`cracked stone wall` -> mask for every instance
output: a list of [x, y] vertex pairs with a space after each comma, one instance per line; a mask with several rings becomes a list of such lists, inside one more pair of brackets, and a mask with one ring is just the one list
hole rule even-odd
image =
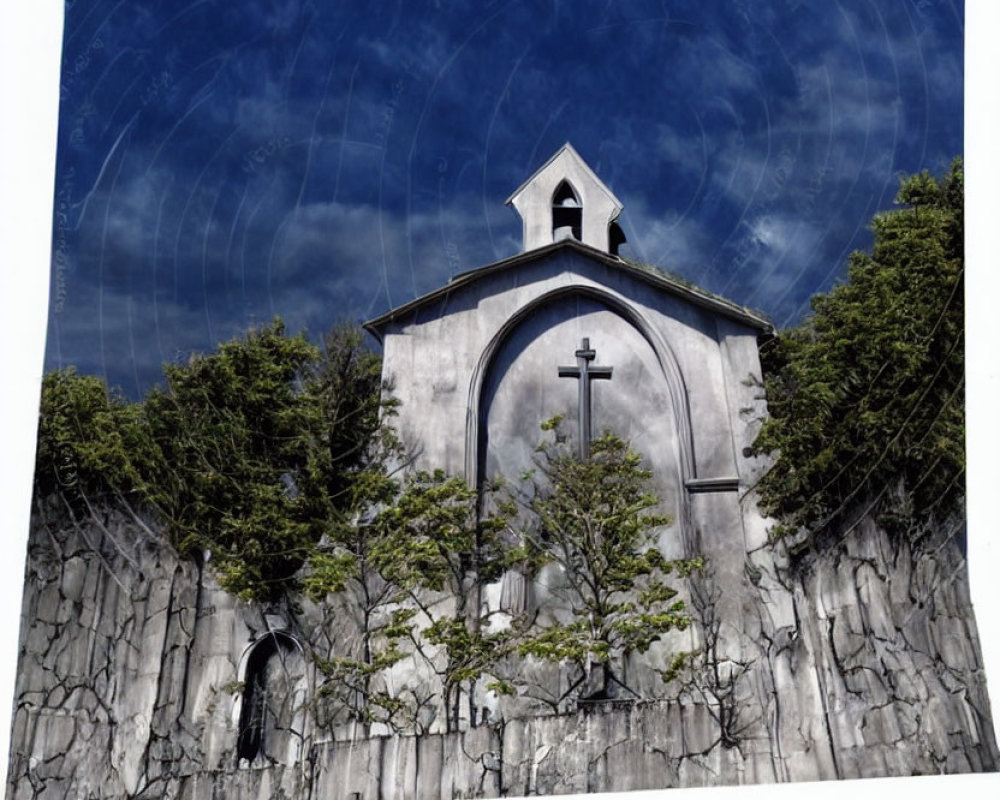
[[[815, 553], [805, 554], [797, 570], [783, 570], [771, 547], [749, 556], [760, 569], [756, 585], [761, 601], [756, 607], [759, 628], [746, 630], [760, 645], [759, 674], [765, 680], [758, 691], [775, 753], [781, 756], [775, 779], [840, 778], [998, 770], [998, 757], [974, 617], [968, 592], [966, 564], [957, 538], [964, 535], [963, 524], [895, 542], [868, 517], [863, 516]], [[805, 758], [804, 748], [814, 751], [814, 775], [803, 775], [796, 765]]]
[[295, 683], [279, 737], [268, 741], [272, 760], [236, 763], [240, 696], [250, 645], [275, 624], [263, 610], [239, 603], [218, 588], [206, 566], [179, 557], [138, 521], [110, 515], [82, 526], [34, 524], [29, 542], [8, 798], [222, 798], [446, 798], [634, 789], [995, 770], [998, 760], [962, 552], [952, 532], [938, 531], [898, 545], [866, 517], [815, 552], [800, 554], [792, 565], [783, 550], [764, 545], [746, 552], [744, 576], [736, 587], [727, 577], [725, 607], [710, 572], [692, 589], [704, 649], [670, 699], [607, 705], [554, 717], [497, 721], [460, 733], [331, 740], [309, 724], [308, 681]]
[[239, 606], [191, 560], [178, 558], [162, 540], [138, 522], [113, 515], [84, 526], [49, 527], [37, 518], [30, 533], [22, 614], [21, 645], [15, 696], [9, 781], [10, 797], [94, 797], [171, 796], [167, 789], [178, 777], [232, 762], [235, 743], [232, 694], [225, 689], [236, 681], [241, 653], [265, 626], [258, 610]]

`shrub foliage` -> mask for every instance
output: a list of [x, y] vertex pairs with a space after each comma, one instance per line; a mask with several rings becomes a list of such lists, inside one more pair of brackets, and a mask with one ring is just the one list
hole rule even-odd
[[549, 564], [558, 565], [563, 585], [553, 589], [573, 612], [569, 623], [527, 631], [518, 643], [518, 652], [553, 662], [575, 665], [582, 677], [588, 674], [593, 663], [601, 665], [600, 697], [612, 697], [621, 689], [632, 691], [621, 681], [619, 666], [633, 652], [644, 652], [671, 630], [683, 630], [692, 622], [677, 591], [667, 583], [667, 576], [675, 572], [682, 577], [703, 566], [701, 559], [667, 560], [655, 542], [657, 530], [671, 521], [653, 511], [660, 500], [651, 490], [651, 472], [642, 466], [642, 457], [617, 435], [607, 431], [592, 443], [590, 456], [585, 459], [567, 449], [558, 416], [542, 425], [556, 435], [539, 446], [539, 469], [524, 477], [532, 485], [526, 501], [528, 524], [521, 530], [522, 546], [511, 553], [511, 560], [520, 560], [531, 574]]

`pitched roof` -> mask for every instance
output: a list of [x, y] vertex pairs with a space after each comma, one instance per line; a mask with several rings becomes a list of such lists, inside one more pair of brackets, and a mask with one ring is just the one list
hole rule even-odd
[[711, 293], [665, 274], [654, 268], [638, 266], [572, 239], [566, 239], [555, 243], [528, 251], [457, 275], [442, 287], [416, 298], [364, 323], [365, 328], [381, 341], [381, 330], [384, 326], [436, 301], [446, 295], [496, 273], [506, 271], [545, 257], [563, 249], [568, 249], [623, 272], [662, 291], [761, 331], [770, 332], [774, 330], [773, 324], [762, 315]]
[[563, 146], [556, 151], [552, 156], [517, 188], [505, 202], [505, 206], [512, 204], [519, 194], [553, 163], [566, 153], [575, 163], [583, 171], [590, 177], [595, 185], [607, 195], [615, 208], [614, 219], [622, 212], [623, 205], [613, 193], [596, 174], [570, 143], [566, 142]]

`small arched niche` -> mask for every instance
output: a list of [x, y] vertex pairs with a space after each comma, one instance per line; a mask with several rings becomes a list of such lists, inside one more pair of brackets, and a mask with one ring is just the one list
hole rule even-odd
[[305, 663], [300, 645], [294, 637], [282, 631], [271, 631], [253, 643], [244, 656], [242, 672], [243, 687], [241, 696], [236, 753], [238, 762], [245, 760], [252, 763], [260, 759], [271, 762], [293, 763], [302, 738], [302, 713], [306, 684]]
[[553, 241], [558, 241], [568, 238], [582, 241], [582, 205], [576, 192], [568, 181], [564, 180], [557, 186], [552, 198], [552, 227]]

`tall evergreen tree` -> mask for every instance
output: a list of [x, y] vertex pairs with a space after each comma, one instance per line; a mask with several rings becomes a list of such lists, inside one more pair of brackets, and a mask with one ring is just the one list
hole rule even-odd
[[873, 220], [874, 244], [871, 252], [851, 254], [846, 283], [812, 299], [813, 314], [804, 322], [761, 347], [770, 417], [764, 424], [754, 445], [756, 452], [773, 454], [774, 464], [759, 485], [763, 510], [779, 519], [776, 536], [803, 529], [818, 531], [836, 523], [847, 513], [870, 505], [886, 522], [942, 518], [960, 510], [964, 494], [963, 162], [957, 158], [945, 176], [937, 181], [926, 172], [903, 178], [895, 201], [903, 207], [877, 215]]

